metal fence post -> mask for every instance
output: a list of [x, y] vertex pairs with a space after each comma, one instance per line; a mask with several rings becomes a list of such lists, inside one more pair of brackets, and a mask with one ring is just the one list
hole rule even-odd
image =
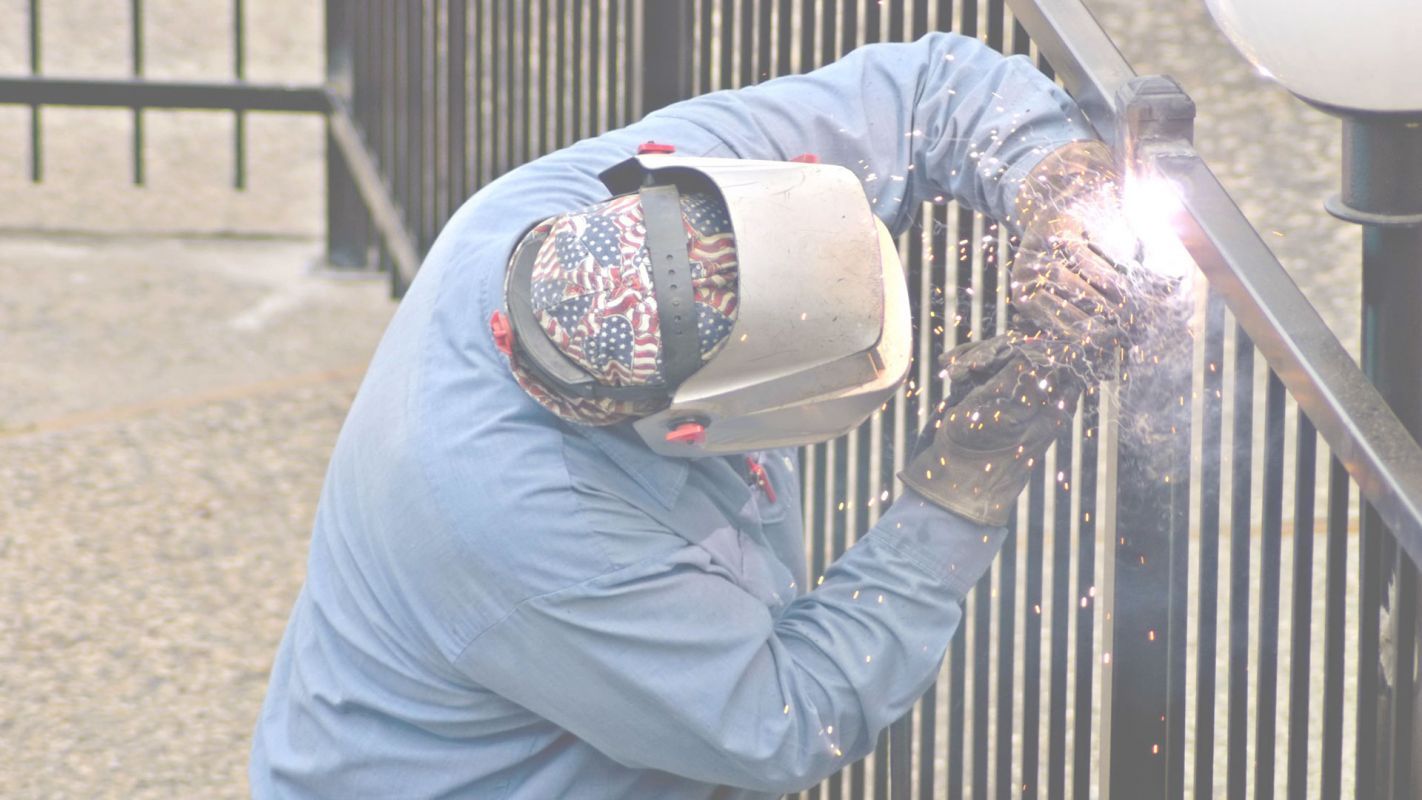
[[[1422, 319], [1416, 312], [1417, 297], [1422, 297], [1422, 129], [1418, 115], [1344, 114], [1343, 192], [1328, 202], [1328, 210], [1340, 218], [1363, 225], [1363, 314], [1362, 357], [1364, 370], [1414, 438], [1422, 433], [1422, 350]], [[1417, 568], [1408, 554], [1393, 545], [1380, 516], [1370, 506], [1362, 517], [1365, 557], [1380, 556], [1379, 563], [1362, 565], [1370, 584], [1388, 579], [1389, 586], [1363, 586], [1366, 595], [1381, 600], [1388, 610], [1392, 650], [1377, 654], [1389, 664], [1360, 663], [1358, 793], [1375, 792], [1380, 796], [1411, 797], [1418, 778], [1415, 769], [1414, 671], [1418, 621]], [[1369, 650], [1376, 651], [1377, 622], [1371, 604], [1365, 608]], [[1392, 685], [1380, 685], [1390, 676]]]
[[[1102, 693], [1102, 798], [1161, 798], [1173, 795], [1174, 751], [1183, 752], [1183, 742], [1171, 735], [1183, 725], [1184, 676], [1178, 665], [1173, 640], [1184, 631], [1176, 619], [1183, 614], [1188, 566], [1182, 548], [1188, 534], [1188, 436], [1170, 432], [1168, 414], [1158, 418], [1168, 426], [1162, 431], [1143, 409], [1169, 407], [1181, 393], [1180, 377], [1170, 366], [1153, 370], [1138, 361], [1111, 398], [1105, 445], [1108, 454], [1106, 506], [1116, 513], [1103, 515], [1108, 548], [1103, 590], [1106, 614], [1103, 636]], [[1188, 407], [1176, 419], [1188, 425]], [[1187, 372], [1182, 395], [1190, 395]]]
[[691, 96], [692, 92], [692, 58], [694, 45], [693, 11], [691, 0], [645, 0], [643, 15], [643, 85], [642, 112], [647, 113]]
[[[333, 137], [328, 117], [326, 129], [327, 260], [332, 267], [366, 267], [372, 242], [372, 221], [342, 150]], [[325, 0], [325, 30], [327, 91], [351, 103], [354, 84], [352, 47], [354, 35], [351, 3], [346, 0]]]
[[[1107, 430], [1107, 508], [1116, 512], [1105, 516], [1108, 551], [1104, 587], [1106, 609], [1102, 674], [1102, 797], [1182, 797], [1184, 763], [1186, 590], [1188, 577], [1191, 361], [1185, 320], [1166, 312], [1143, 341], [1124, 352], [1116, 392], [1106, 392], [1110, 412]], [[1119, 92], [1121, 154], [1129, 170], [1146, 151], [1190, 144], [1195, 106], [1172, 79], [1151, 76], [1132, 79]]]

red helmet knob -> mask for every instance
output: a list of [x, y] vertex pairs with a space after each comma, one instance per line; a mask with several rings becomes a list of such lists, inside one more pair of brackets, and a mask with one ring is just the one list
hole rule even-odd
[[668, 443], [677, 443], [700, 447], [706, 440], [705, 426], [701, 423], [692, 421], [679, 422], [664, 438]]
[[495, 311], [491, 317], [490, 322], [490, 327], [496, 347], [507, 356], [511, 356], [513, 348], [513, 331], [508, 317], [503, 312]]
[[675, 153], [676, 149], [674, 145], [651, 141], [647, 141], [639, 146], [637, 151], [638, 155], [655, 154], [670, 154]]

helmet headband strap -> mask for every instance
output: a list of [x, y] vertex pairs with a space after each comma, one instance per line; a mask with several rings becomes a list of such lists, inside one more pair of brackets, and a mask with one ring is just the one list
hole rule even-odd
[[649, 274], [656, 303], [661, 342], [662, 375], [668, 396], [702, 364], [697, 314], [694, 302], [692, 275], [679, 192], [675, 185], [653, 185], [639, 188], [646, 233], [645, 243], [649, 258]]

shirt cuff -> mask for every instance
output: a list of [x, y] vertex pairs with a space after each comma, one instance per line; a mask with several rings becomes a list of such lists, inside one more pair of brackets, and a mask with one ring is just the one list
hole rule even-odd
[[966, 595], [987, 570], [998, 553], [1007, 534], [1007, 528], [989, 526], [970, 521], [930, 502], [909, 488], [898, 498], [870, 532], [869, 536], [905, 556], [933, 576], [952, 586], [959, 594]]

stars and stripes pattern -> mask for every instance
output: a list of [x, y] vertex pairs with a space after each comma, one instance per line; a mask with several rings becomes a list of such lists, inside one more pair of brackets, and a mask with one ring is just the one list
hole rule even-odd
[[[534, 315], [546, 335], [565, 354], [605, 386], [662, 386], [661, 340], [657, 306], [650, 279], [645, 227], [639, 196], [631, 193], [542, 223], [533, 233], [547, 235], [533, 267], [531, 292]], [[703, 363], [721, 349], [736, 319], [738, 262], [729, 217], [722, 201], [710, 194], [694, 193], [681, 196]], [[561, 397], [520, 368], [515, 360], [512, 366], [519, 383], [536, 400], [562, 418], [582, 424], [606, 425], [659, 410], [660, 404]]]

